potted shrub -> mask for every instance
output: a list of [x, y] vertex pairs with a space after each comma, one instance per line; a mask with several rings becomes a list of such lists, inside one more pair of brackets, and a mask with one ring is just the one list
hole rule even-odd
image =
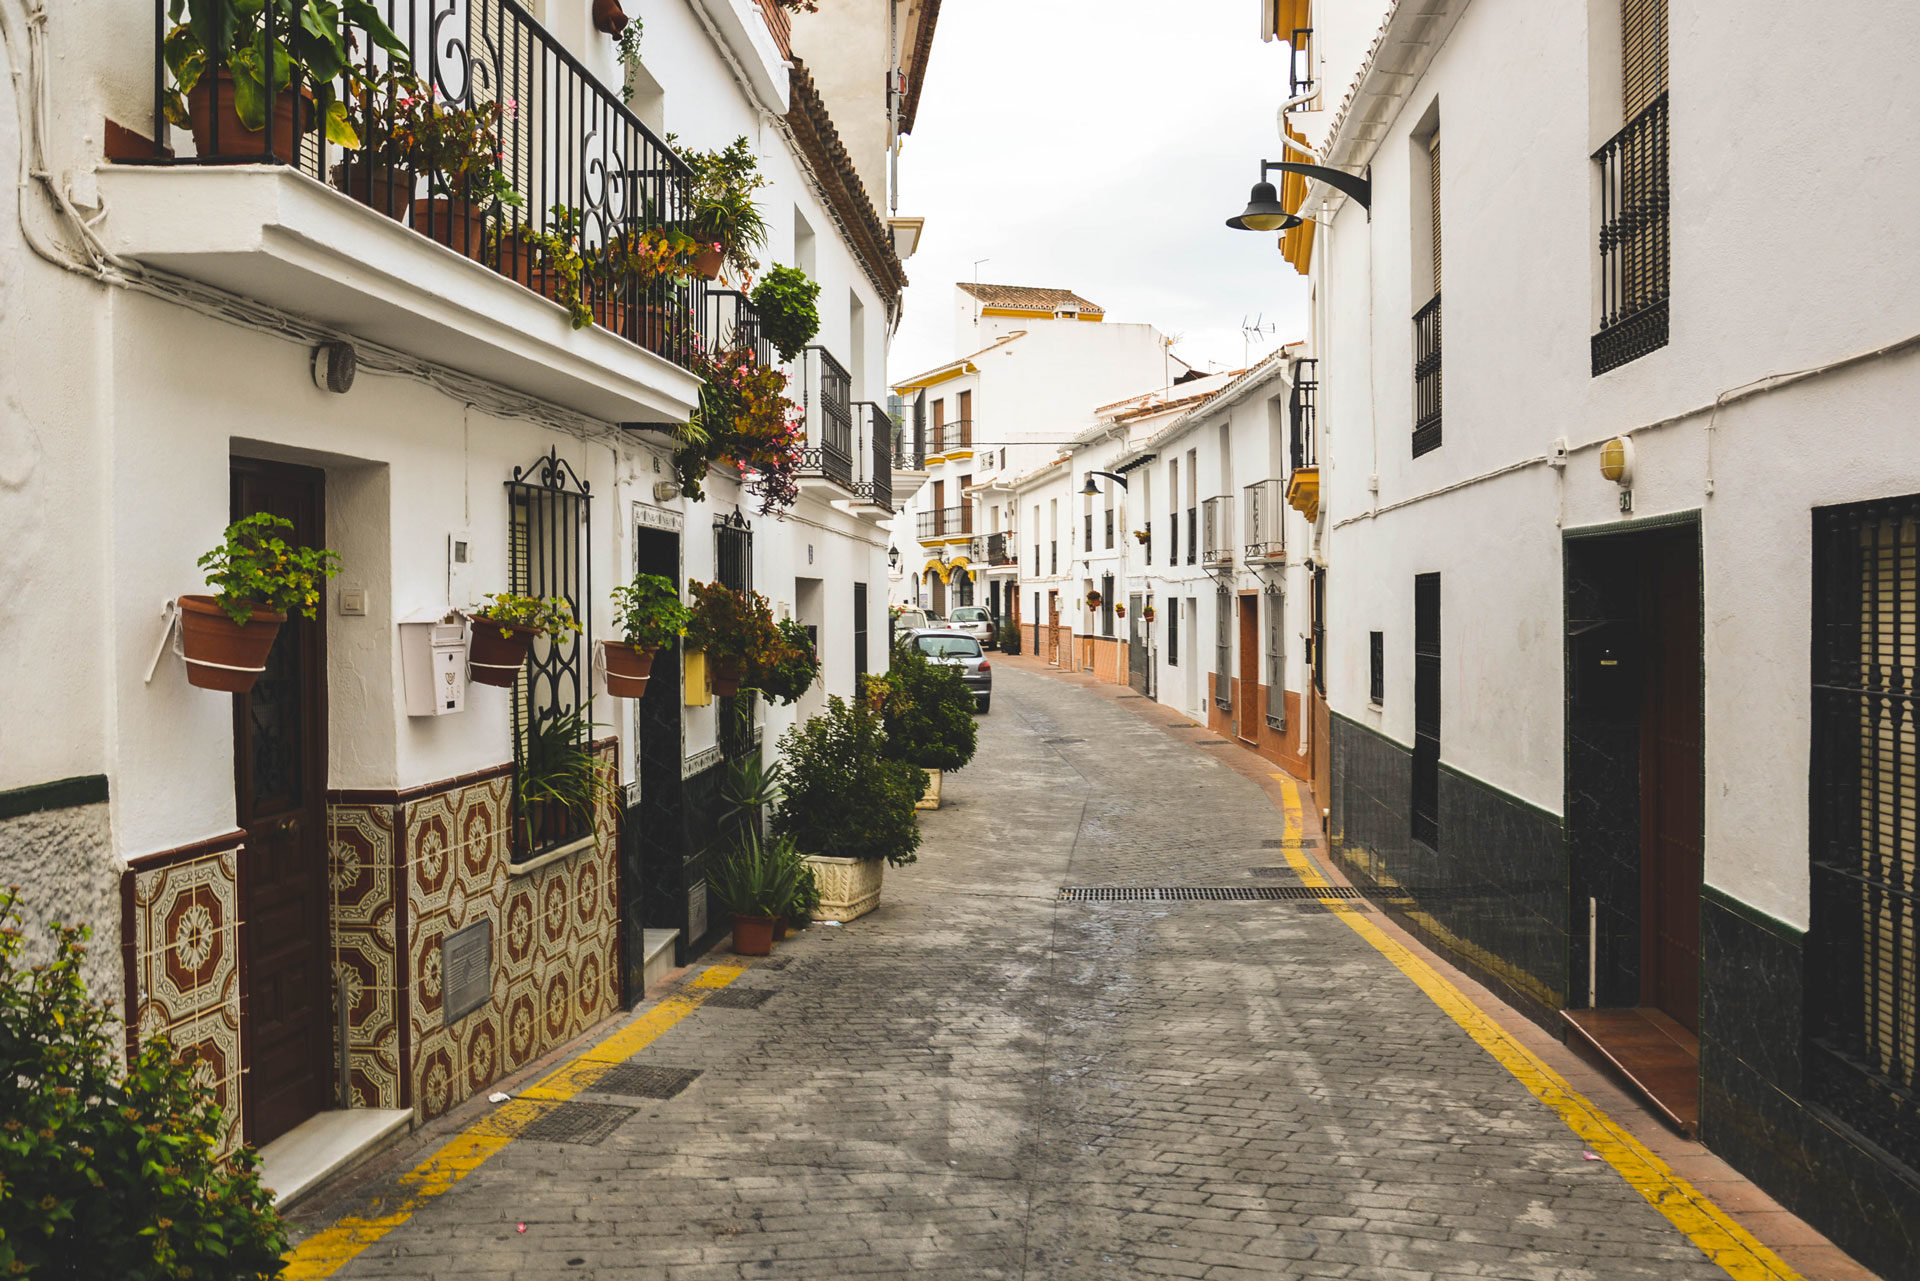
[[315, 619], [325, 580], [339, 571], [339, 556], [328, 550], [290, 546], [281, 535], [295, 529], [289, 520], [260, 512], [229, 525], [220, 545], [197, 560], [215, 594], [180, 596], [182, 648], [192, 686], [237, 693], [249, 691], [262, 671], [281, 625], [291, 612]]
[[664, 350], [671, 320], [669, 309], [671, 286], [686, 277], [695, 242], [683, 231], [664, 226], [622, 231], [609, 237], [588, 264], [593, 318], [605, 328], [629, 337], [627, 318], [629, 305], [639, 306], [641, 323], [637, 326], [639, 344], [657, 351]]
[[786, 773], [785, 796], [770, 825], [774, 834], [791, 840], [813, 870], [822, 900], [812, 919], [849, 921], [878, 906], [885, 865], [901, 866], [913, 862], [920, 837], [913, 810], [926, 786], [925, 772], [885, 752], [886, 733], [881, 719], [863, 700], [850, 703], [833, 696], [825, 712], [791, 728], [778, 742]]
[[997, 643], [999, 648], [1008, 655], [1018, 655], [1022, 652], [1023, 638], [1022, 627], [1010, 619], [1002, 622], [999, 628]]
[[975, 717], [975, 700], [956, 665], [931, 662], [918, 648], [909, 643], [897, 646], [888, 673], [889, 690], [883, 705], [887, 750], [893, 756], [927, 772], [926, 808], [938, 808], [944, 771], [961, 769], [971, 760], [977, 748], [978, 723]]
[[500, 687], [513, 686], [537, 635], [544, 634], [556, 643], [581, 630], [566, 599], [558, 597], [535, 598], [504, 591], [484, 597], [484, 604], [473, 614], [469, 650], [469, 676], [475, 682]]
[[708, 885], [733, 918], [733, 951], [739, 955], [764, 956], [770, 953], [774, 932], [793, 902], [805, 864], [786, 837], [763, 838], [756, 830], [744, 831], [726, 855], [709, 863], [707, 873]]
[[692, 612], [683, 604], [671, 580], [661, 575], [638, 574], [630, 584], [615, 588], [612, 593], [616, 617], [626, 639], [604, 643], [607, 690], [613, 697], [638, 698], [644, 694], [653, 659], [660, 648], [673, 644], [685, 632]]
[[577, 208], [562, 203], [550, 206], [545, 227], [537, 227], [530, 222], [494, 230], [500, 272], [567, 309], [573, 329], [581, 329], [593, 323], [594, 313], [587, 300], [587, 260], [580, 243], [582, 216]]
[[498, 125], [510, 115], [511, 102], [457, 108], [428, 94], [418, 93], [403, 98], [392, 127], [393, 143], [416, 171], [426, 176], [430, 195], [413, 201], [413, 224], [415, 229], [469, 257], [483, 260], [488, 247], [487, 218], [500, 218], [500, 209], [520, 206], [524, 201], [501, 166], [502, 150]]
[[1116, 617], [1124, 619], [1127, 615], [1127, 605], [1123, 602], [1116, 602], [1114, 609]]
[[351, 28], [358, 28], [397, 65], [406, 66], [409, 51], [369, 0], [172, 0], [167, 13], [175, 25], [164, 38], [162, 54], [173, 78], [162, 105], [169, 123], [192, 130], [198, 155], [268, 155], [287, 163], [295, 161], [298, 136], [319, 119], [330, 142], [350, 148], [361, 145], [344, 101], [336, 96], [336, 82], [352, 84], [360, 79]]
[[798, 269], [777, 265], [770, 268], [752, 292], [751, 299], [759, 313], [761, 331], [774, 346], [782, 361], [790, 361], [817, 336], [820, 326], [817, 304], [820, 286]]
[[584, 828], [590, 829], [597, 809], [613, 795], [615, 786], [609, 768], [593, 754], [589, 744], [590, 725], [577, 709], [563, 711], [556, 709], [534, 716], [534, 723], [517, 755], [514, 783], [518, 846], [525, 855], [569, 839]]
[[413, 109], [413, 103], [428, 91], [400, 65], [375, 78], [356, 77], [349, 85], [350, 122], [359, 140], [333, 167], [329, 176], [333, 187], [395, 220], [405, 222], [412, 211], [416, 179], [412, 158], [394, 126]]
[[753, 254], [764, 246], [768, 232], [767, 222], [752, 194], [769, 181], [759, 172], [758, 159], [744, 134], [720, 151], [686, 151], [681, 154], [691, 172], [688, 195], [691, 215], [686, 228], [699, 245], [692, 258], [692, 271], [708, 280], [716, 279], [724, 266], [730, 266], [739, 276], [746, 277], [759, 268]]
[[279, 1274], [288, 1238], [269, 1191], [260, 1185], [255, 1154], [247, 1147], [219, 1156], [229, 1126], [214, 1098], [219, 1065], [200, 1064], [193, 1047], [177, 1052], [165, 1035], [141, 1036], [133, 1047], [109, 1004], [93, 1001], [84, 978], [88, 931], [78, 926], [49, 926], [50, 946], [29, 942], [15, 892], [0, 893], [0, 1043], [8, 1050], [3, 1102], [7, 1135], [0, 1147], [0, 1248], [13, 1276], [263, 1278]]
[[695, 347], [688, 365], [702, 380], [699, 404], [678, 436], [675, 463], [683, 493], [692, 498], [701, 497], [706, 470], [717, 461], [756, 473], [754, 484], [762, 514], [773, 514], [791, 505], [798, 497], [797, 476], [804, 445], [803, 411], [785, 394], [789, 379], [781, 370], [761, 365], [750, 347], [726, 345], [711, 353]]
[[1151, 624], [1156, 620], [1157, 616], [1156, 608], [1152, 604], [1148, 604], [1143, 607], [1142, 617], [1144, 622]]
[[691, 582], [688, 588], [695, 599], [685, 632], [689, 648], [706, 653], [712, 693], [722, 697], [736, 695], [750, 661], [779, 644], [779, 633], [766, 598], [758, 593], [743, 593], [714, 582], [707, 583]]
[[1089, 609], [1099, 609], [1103, 602], [1103, 598], [1102, 593], [1097, 590], [1092, 590], [1087, 593], [1085, 597], [1085, 603]]
[[818, 680], [821, 666], [810, 637], [804, 625], [793, 619], [787, 618], [776, 621], [777, 643], [753, 657], [746, 683], [781, 704], [792, 705]]

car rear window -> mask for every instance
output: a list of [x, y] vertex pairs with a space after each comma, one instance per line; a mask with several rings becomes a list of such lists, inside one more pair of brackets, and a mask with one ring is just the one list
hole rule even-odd
[[933, 658], [955, 658], [978, 657], [982, 652], [977, 641], [969, 637], [931, 636], [916, 637], [916, 645], [924, 653]]
[[988, 621], [988, 611], [982, 607], [963, 607], [953, 611], [952, 617], [954, 622], [975, 622]]

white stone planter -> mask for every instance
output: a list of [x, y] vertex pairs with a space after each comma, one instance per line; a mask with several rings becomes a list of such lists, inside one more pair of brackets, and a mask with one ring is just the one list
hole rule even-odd
[[928, 781], [928, 787], [922, 798], [916, 804], [916, 810], [937, 810], [940, 806], [943, 772], [936, 770], [925, 770]]
[[812, 870], [821, 896], [820, 905], [811, 912], [812, 920], [848, 922], [874, 910], [879, 904], [885, 867], [885, 859], [856, 859], [807, 856], [805, 860]]

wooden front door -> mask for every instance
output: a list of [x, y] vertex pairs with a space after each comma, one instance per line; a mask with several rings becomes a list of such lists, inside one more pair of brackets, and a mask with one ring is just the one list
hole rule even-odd
[[1259, 599], [1257, 595], [1238, 596], [1239, 620], [1238, 688], [1234, 697], [1238, 738], [1250, 744], [1257, 743], [1260, 725], [1264, 716], [1264, 700], [1258, 697], [1260, 648]]
[[[246, 834], [238, 871], [241, 908], [245, 1138], [254, 1145], [267, 1143], [330, 1104], [331, 1014], [326, 858], [326, 697], [323, 623], [292, 616], [281, 629], [263, 673], [250, 692], [233, 696], [237, 824]], [[324, 474], [311, 468], [235, 459], [231, 471], [232, 518], [265, 511], [289, 520], [295, 525], [289, 543], [323, 547]]]
[[1702, 673], [1699, 550], [1694, 533], [1662, 540], [1649, 554], [1644, 582], [1646, 631], [1641, 726], [1641, 886], [1642, 1004], [1658, 1008], [1695, 1034], [1699, 1029], [1700, 899], [1703, 876], [1703, 788]]

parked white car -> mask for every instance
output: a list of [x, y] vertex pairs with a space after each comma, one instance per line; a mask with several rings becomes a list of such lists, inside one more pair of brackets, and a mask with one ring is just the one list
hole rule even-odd
[[990, 611], [984, 607], [974, 606], [961, 606], [951, 610], [948, 626], [953, 630], [960, 631], [972, 636], [978, 641], [983, 649], [993, 649], [996, 640], [994, 624]]

